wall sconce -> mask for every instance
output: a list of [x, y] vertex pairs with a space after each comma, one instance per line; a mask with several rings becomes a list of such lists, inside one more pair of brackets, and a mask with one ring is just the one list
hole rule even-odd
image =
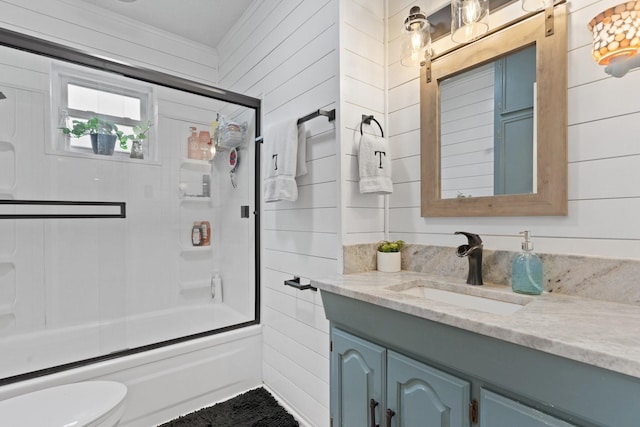
[[589, 22], [588, 27], [593, 34], [592, 55], [599, 65], [606, 65], [605, 72], [615, 77], [622, 77], [631, 69], [640, 66], [640, 55], [637, 55], [640, 44], [640, 1], [628, 1], [607, 9], [596, 16]]
[[453, 41], [457, 43], [468, 43], [480, 37], [488, 32], [489, 27], [488, 23], [489, 7], [489, 0], [452, 0], [451, 7], [451, 15], [452, 19], [451, 28], [451, 36]]
[[6, 99], [6, 97], [1, 91], [0, 94], [0, 100]]
[[425, 57], [431, 55], [431, 39], [429, 22], [418, 6], [415, 6], [410, 9], [410, 13], [404, 22], [404, 29], [401, 59], [401, 65], [409, 67], [414, 67], [419, 66], [425, 61]]
[[530, 11], [531, 12], [543, 10], [553, 5], [555, 0], [522, 0], [522, 9], [526, 11]]

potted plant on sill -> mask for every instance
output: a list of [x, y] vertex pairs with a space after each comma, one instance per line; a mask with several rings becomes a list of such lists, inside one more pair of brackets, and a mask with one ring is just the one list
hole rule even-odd
[[69, 135], [78, 138], [88, 135], [90, 136], [92, 148], [95, 154], [106, 155], [112, 155], [115, 147], [115, 141], [122, 136], [122, 132], [118, 130], [117, 125], [110, 121], [97, 117], [93, 117], [86, 121], [72, 120], [72, 128], [62, 127], [60, 129], [65, 135]]
[[138, 126], [133, 127], [133, 134], [123, 135], [121, 131], [119, 135], [120, 144], [121, 148], [126, 150], [128, 146], [127, 141], [131, 140], [132, 144], [130, 158], [144, 159], [142, 145], [142, 141], [147, 138], [147, 134], [152, 124], [149, 120], [147, 123], [144, 123]]
[[399, 272], [401, 269], [401, 250], [405, 243], [405, 242], [401, 240], [395, 241], [382, 241], [377, 244], [377, 270], [383, 272]]

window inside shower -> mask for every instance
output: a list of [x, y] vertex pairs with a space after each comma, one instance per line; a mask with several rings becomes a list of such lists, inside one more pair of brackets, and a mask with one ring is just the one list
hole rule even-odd
[[[260, 101], [156, 72], [150, 72], [103, 60], [108, 71], [88, 67], [73, 53], [74, 65], [67, 62], [64, 48], [46, 56], [2, 45], [0, 55], [0, 125], [0, 385], [51, 372], [259, 323], [256, 178], [259, 174], [255, 142]], [[96, 116], [114, 121], [125, 134], [148, 120], [152, 125], [137, 157], [130, 147], [105, 154], [93, 152], [88, 137], [77, 139], [62, 134], [65, 117], [85, 121]], [[189, 150], [195, 134], [199, 150]]]

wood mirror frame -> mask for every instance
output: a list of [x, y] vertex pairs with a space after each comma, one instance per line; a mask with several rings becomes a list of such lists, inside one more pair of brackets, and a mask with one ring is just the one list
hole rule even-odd
[[[423, 66], [421, 70], [421, 217], [515, 216], [567, 215], [568, 206], [567, 189], [567, 55], [567, 20], [566, 3], [555, 6], [553, 35], [545, 36], [545, 12], [538, 13], [434, 60], [431, 66], [431, 80], [427, 83], [427, 67]], [[440, 143], [440, 81], [533, 44], [536, 44], [536, 69], [537, 91], [536, 111], [537, 155], [537, 192], [533, 194], [523, 194], [441, 199]]]

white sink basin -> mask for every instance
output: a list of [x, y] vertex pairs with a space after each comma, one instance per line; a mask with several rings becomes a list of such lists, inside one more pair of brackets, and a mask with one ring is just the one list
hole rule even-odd
[[464, 285], [446, 284], [426, 282], [418, 282], [413, 285], [387, 288], [400, 294], [407, 295], [475, 310], [498, 315], [510, 315], [522, 309], [531, 299], [523, 296], [492, 290], [488, 290], [477, 287], [471, 287], [471, 285]]

